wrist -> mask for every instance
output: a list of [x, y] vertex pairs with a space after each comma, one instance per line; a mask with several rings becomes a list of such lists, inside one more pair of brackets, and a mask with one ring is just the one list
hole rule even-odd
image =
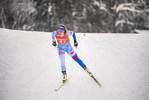
[[74, 46], [76, 46], [77, 48], [78, 44], [76, 40], [75, 39], [74, 42]]
[[74, 40], [74, 43], [77, 43], [77, 40]]

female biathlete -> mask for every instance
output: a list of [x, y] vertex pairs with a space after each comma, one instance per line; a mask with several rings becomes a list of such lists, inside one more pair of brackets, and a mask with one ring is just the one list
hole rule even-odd
[[[67, 78], [66, 70], [65, 61], [65, 52], [75, 60], [89, 75], [93, 75], [92, 74], [81, 59], [79, 58], [77, 54], [72, 47], [70, 43], [69, 35], [70, 37], [72, 34], [74, 41], [74, 46], [77, 47], [78, 45], [75, 33], [73, 31], [69, 31], [67, 30], [65, 25], [61, 24], [59, 25], [57, 30], [53, 32], [52, 37], [52, 43], [55, 48], [56, 46], [58, 50], [58, 54], [61, 62], [61, 69], [63, 76], [63, 80], [61, 81], [65, 82]], [[57, 39], [57, 43], [56, 41]]]

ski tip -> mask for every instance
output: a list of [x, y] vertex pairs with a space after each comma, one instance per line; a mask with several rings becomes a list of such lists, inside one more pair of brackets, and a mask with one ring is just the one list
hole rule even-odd
[[98, 84], [101, 88], [101, 84], [99, 83]]
[[55, 91], [58, 91], [56, 88]]

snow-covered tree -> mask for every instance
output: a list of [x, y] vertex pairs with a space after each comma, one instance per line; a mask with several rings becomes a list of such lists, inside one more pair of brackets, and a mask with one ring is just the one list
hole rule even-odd
[[[135, 0], [131, 0], [131, 2], [129, 3], [125, 2], [121, 3], [118, 2], [118, 0], [115, 0], [114, 3], [115, 3], [113, 7], [112, 8], [114, 11], [114, 23], [115, 21], [114, 28], [114, 32], [133, 32], [135, 28], [139, 28], [139, 26], [143, 26], [144, 28], [149, 29], [149, 19], [148, 14], [149, 10], [147, 5], [146, 5], [145, 1], [141, 0], [136, 0], [136, 2], [133, 1]], [[142, 22], [141, 23], [137, 20], [142, 19]], [[145, 25], [142, 25], [143, 24]]]
[[0, 27], [7, 28], [26, 30], [45, 31], [53, 31], [57, 25], [61, 23], [59, 18], [63, 18], [63, 22], [68, 28], [69, 29], [73, 30], [76, 32], [105, 32], [107, 33], [108, 31], [113, 32], [133, 32], [135, 28], [144, 29], [149, 29], [149, 0], [0, 0]]

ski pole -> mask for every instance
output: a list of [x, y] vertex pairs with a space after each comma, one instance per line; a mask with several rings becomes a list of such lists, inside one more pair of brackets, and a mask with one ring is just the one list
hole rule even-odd
[[[84, 38], [85, 34], [83, 36], [76, 44], [82, 42], [80, 41]], [[75, 47], [76, 49], [78, 48], [76, 47]]]
[[84, 34], [82, 38], [78, 41], [78, 43], [84, 38], [85, 34]]

